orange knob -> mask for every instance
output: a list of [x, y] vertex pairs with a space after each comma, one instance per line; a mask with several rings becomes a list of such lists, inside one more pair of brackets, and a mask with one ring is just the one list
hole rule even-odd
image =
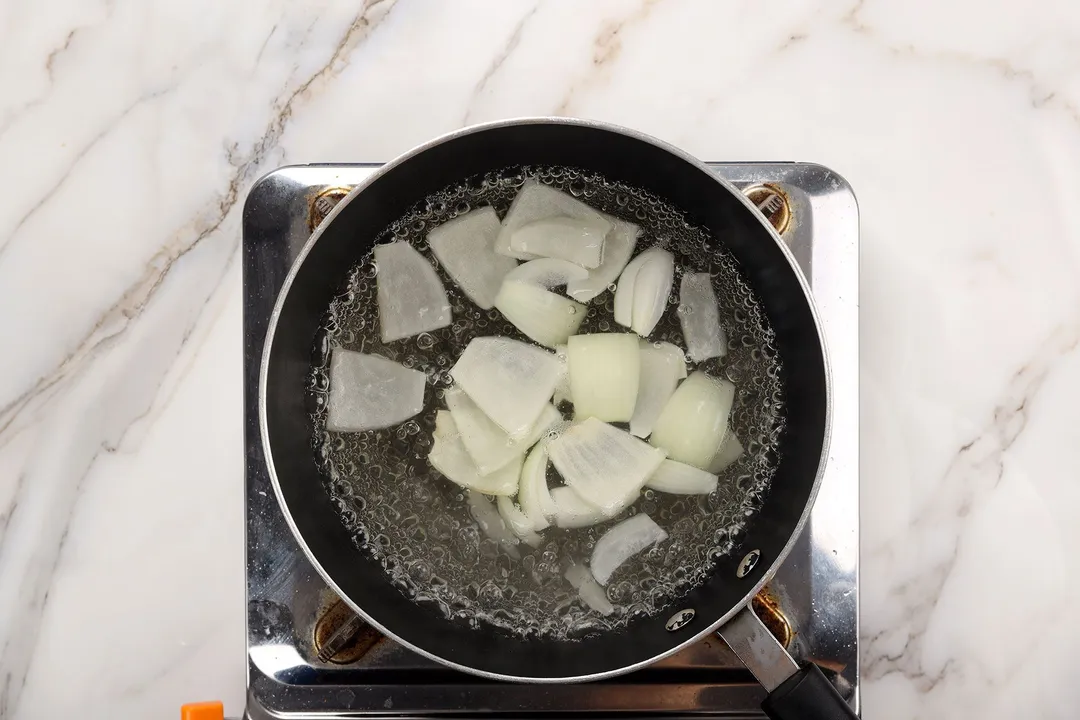
[[223, 703], [219, 701], [210, 701], [208, 702], [191, 703], [185, 704], [181, 707], [181, 720], [224, 720], [224, 716]]

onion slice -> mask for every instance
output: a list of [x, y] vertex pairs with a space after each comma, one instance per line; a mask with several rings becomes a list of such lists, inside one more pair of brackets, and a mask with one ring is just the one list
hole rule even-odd
[[514, 281], [505, 281], [495, 299], [495, 307], [522, 333], [536, 342], [549, 347], [565, 344], [570, 336], [577, 332], [587, 313], [587, 307], [575, 301], [529, 283]]
[[464, 391], [455, 386], [446, 391], [445, 399], [465, 447], [481, 475], [487, 475], [521, 456], [556, 422], [563, 418], [554, 406], [547, 404], [525, 437], [516, 440], [512, 439], [482, 411]]
[[554, 520], [557, 527], [567, 529], [589, 527], [609, 520], [637, 500], [638, 494], [630, 495], [616, 511], [609, 515], [587, 502], [569, 486], [560, 486], [551, 489], [550, 494], [556, 509]]
[[423, 372], [408, 368], [378, 355], [365, 354], [334, 347], [331, 355], [326, 429], [330, 431], [353, 432], [386, 428], [405, 421], [419, 413], [423, 407], [426, 377]]
[[617, 323], [630, 328], [643, 337], [649, 336], [662, 316], [666, 308], [674, 277], [674, 257], [669, 251], [652, 247], [633, 259], [624, 269], [615, 293], [614, 319]]
[[666, 493], [677, 494], [708, 494], [714, 491], [718, 484], [718, 477], [714, 474], [674, 460], [665, 459], [646, 483], [646, 487]]
[[488, 475], [482, 475], [466, 450], [457, 427], [450, 412], [441, 410], [436, 413], [436, 427], [433, 439], [433, 445], [428, 457], [430, 464], [448, 479], [459, 486], [490, 495], [513, 495], [517, 492], [522, 466], [521, 456]]
[[530, 520], [534, 530], [538, 531], [548, 528], [550, 519], [556, 515], [556, 507], [548, 487], [546, 478], [549, 460], [546, 440], [541, 440], [529, 453], [522, 468], [517, 496], [523, 512]]
[[580, 302], [586, 303], [602, 293], [618, 278], [630, 259], [641, 231], [639, 225], [608, 216], [605, 216], [613, 225], [605, 240], [603, 258], [600, 265], [589, 271], [586, 279], [569, 281], [566, 291], [569, 296]]
[[723, 357], [727, 351], [727, 340], [726, 335], [719, 321], [719, 309], [709, 273], [685, 273], [681, 280], [678, 313], [689, 356], [693, 362], [700, 362], [716, 357]]
[[637, 335], [623, 333], [600, 333], [569, 337], [567, 344], [571, 397], [577, 418], [593, 417], [608, 422], [623, 422], [631, 420], [639, 391], [640, 353]]
[[377, 270], [377, 292], [382, 342], [386, 343], [410, 337], [450, 325], [452, 318], [450, 305], [443, 285], [432, 265], [408, 242], [396, 241], [389, 244], [375, 246], [374, 253]]
[[577, 590], [582, 601], [590, 608], [597, 611], [606, 616], [614, 613], [614, 607], [607, 598], [605, 592], [587, 568], [571, 561], [564, 573], [564, 578]]
[[428, 234], [427, 240], [432, 252], [449, 275], [471, 301], [483, 309], [491, 309], [505, 275], [516, 267], [517, 261], [494, 252], [494, 242], [501, 228], [501, 223], [493, 208], [486, 206], [472, 210], [437, 227]]
[[552, 289], [566, 285], [570, 282], [588, 277], [588, 271], [584, 268], [566, 260], [551, 258], [541, 258], [523, 263], [507, 274], [505, 281], [517, 281]]
[[728, 432], [728, 419], [735, 396], [735, 387], [728, 381], [714, 378], [698, 370], [692, 374], [679, 386], [666, 404], [655, 424], [650, 440], [653, 445], [665, 450], [669, 458], [703, 469], [708, 468]]
[[496, 240], [495, 249], [497, 253], [524, 260], [533, 259], [538, 256], [511, 248], [511, 239], [517, 230], [530, 223], [557, 217], [571, 218], [577, 220], [604, 223], [608, 222], [602, 214], [571, 196], [545, 184], [534, 178], [529, 178], [521, 187], [503, 221], [499, 235]]
[[511, 234], [510, 243], [511, 250], [521, 254], [567, 260], [584, 268], [594, 268], [600, 265], [604, 251], [605, 239], [612, 227], [611, 223], [597, 213], [595, 218], [575, 218], [560, 216], [534, 221], [521, 226]]
[[561, 365], [557, 357], [552, 353], [513, 339], [498, 337], [477, 337], [471, 341], [450, 371], [452, 377], [484, 413], [513, 439], [526, 437], [551, 397], [561, 372]]
[[573, 425], [549, 443], [550, 459], [567, 484], [585, 500], [599, 509], [610, 518], [626, 505], [628, 498], [634, 498], [665, 456], [664, 452], [652, 447], [624, 431], [592, 417]]
[[651, 433], [658, 417], [678, 385], [679, 380], [686, 377], [686, 363], [681, 349], [669, 343], [663, 342], [651, 343], [641, 339], [639, 348], [640, 356], [640, 379], [633, 414], [630, 420], [630, 432], [637, 437], [645, 438]]
[[513, 534], [532, 547], [538, 547], [542, 541], [542, 537], [534, 530], [532, 521], [514, 502], [509, 496], [498, 496], [496, 504], [499, 513], [506, 525]]
[[642, 513], [633, 516], [617, 524], [610, 529], [597, 541], [592, 554], [590, 566], [593, 575], [600, 585], [606, 585], [617, 568], [634, 555], [668, 538], [668, 534], [647, 515]]
[[467, 493], [467, 501], [470, 512], [485, 536], [495, 541], [510, 555], [517, 560], [520, 556], [516, 547], [519, 540], [510, 530], [493, 503], [482, 493], [470, 489]]
[[718, 474], [734, 463], [742, 456], [744, 449], [738, 438], [733, 431], [729, 431], [725, 439], [708, 467], [708, 472]]

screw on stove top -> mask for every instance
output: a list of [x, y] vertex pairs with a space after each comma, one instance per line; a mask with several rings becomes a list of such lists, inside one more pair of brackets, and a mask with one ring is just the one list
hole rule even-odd
[[320, 616], [315, 625], [313, 641], [318, 661], [325, 663], [345, 664], [357, 661], [383, 639], [382, 635], [369, 625], [342, 601], [337, 600]]
[[760, 551], [755, 549], [745, 555], [740, 562], [736, 573], [738, 578], [742, 578], [752, 571], [756, 565], [760, 557]]
[[312, 198], [309, 207], [309, 231], [314, 231], [339, 202], [352, 190], [348, 187], [330, 187], [322, 190]]
[[743, 189], [744, 194], [765, 217], [779, 234], [783, 234], [789, 227], [792, 219], [792, 213], [788, 196], [776, 185], [767, 183], [749, 186]]

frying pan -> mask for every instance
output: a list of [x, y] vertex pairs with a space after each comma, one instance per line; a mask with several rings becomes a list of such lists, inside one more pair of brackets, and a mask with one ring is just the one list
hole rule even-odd
[[[747, 604], [782, 563], [810, 513], [823, 470], [829, 435], [830, 387], [823, 337], [807, 285], [779, 236], [740, 193], [697, 160], [667, 144], [633, 131], [595, 122], [546, 118], [505, 121], [463, 129], [424, 145], [387, 164], [340, 202], [303, 248], [283, 286], [271, 319], [260, 370], [260, 425], [271, 478], [284, 516], [312, 564], [328, 583], [360, 616], [393, 640], [450, 667], [492, 679], [544, 683], [595, 680], [633, 671], [718, 631], [770, 693], [762, 708], [775, 719], [856, 717], [815, 665], [799, 667], [752, 613]], [[346, 280], [347, 272], [365, 256], [384, 229], [431, 193], [477, 175], [521, 165], [574, 166], [653, 193], [683, 212], [689, 223], [708, 229], [734, 255], [773, 327], [781, 365], [787, 418], [774, 475], [761, 508], [749, 521], [735, 553], [718, 559], [708, 580], [677, 602], [672, 610], [584, 640], [523, 639], [454, 622], [405, 598], [390, 583], [379, 564], [356, 547], [323, 485], [311, 445], [312, 428], [307, 396], [314, 341], [329, 304]]]

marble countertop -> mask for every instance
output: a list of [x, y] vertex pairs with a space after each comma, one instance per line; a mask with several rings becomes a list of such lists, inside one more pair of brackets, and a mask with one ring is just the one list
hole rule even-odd
[[182, 701], [219, 697], [234, 716], [243, 708], [244, 648], [239, 240], [242, 199], [257, 176], [285, 163], [385, 160], [439, 133], [474, 122], [519, 115], [572, 115], [618, 122], [658, 136], [708, 160], [815, 160], [843, 173], [859, 195], [862, 223], [862, 601], [865, 718], [1064, 718], [1076, 716], [1075, 648], [1080, 622], [1071, 610], [1080, 592], [1080, 309], [1080, 40], [1080, 6], [1068, 0], [1039, 3], [838, 1], [710, 2], [703, 0], [438, 2], [373, 0], [361, 3], [60, 0], [44, 11], [27, 2], [0, 9], [0, 161], [7, 175], [0, 218], [0, 718], [174, 717]]

